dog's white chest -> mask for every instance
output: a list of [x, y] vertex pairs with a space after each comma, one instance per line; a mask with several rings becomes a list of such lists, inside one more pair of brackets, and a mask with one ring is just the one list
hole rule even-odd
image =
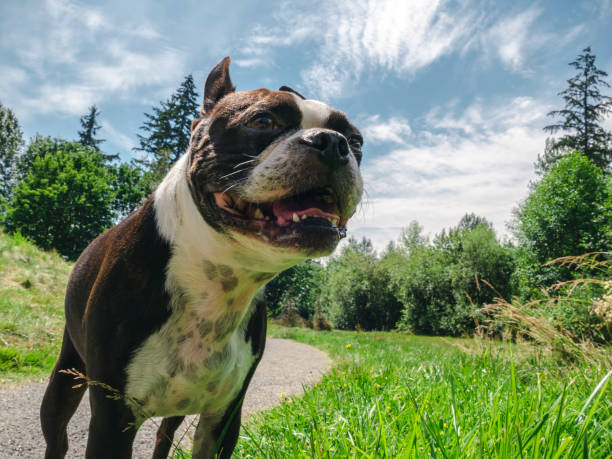
[[212, 416], [221, 415], [243, 386], [245, 378], [258, 356], [253, 355], [251, 342], [245, 339], [245, 330], [254, 309], [250, 304], [254, 294], [258, 287], [245, 273], [223, 264], [215, 264], [189, 247], [175, 246], [169, 265], [166, 287], [171, 297], [171, 315], [159, 330], [147, 338], [134, 355], [127, 368], [126, 394], [137, 417], [164, 416], [204, 413]]
[[192, 316], [186, 325], [184, 318], [173, 318], [155, 334], [149, 337], [136, 354], [128, 367], [128, 382], [125, 393], [134, 408], [137, 417], [168, 416], [202, 413], [206, 413], [212, 416], [222, 413], [239, 392], [248, 373], [255, 361], [250, 341], [245, 341], [244, 324], [239, 324], [223, 339], [215, 341], [214, 336], [224, 330], [215, 331], [215, 325], [222, 327], [231, 325], [232, 316], [230, 312], [230, 317], [223, 316], [213, 323], [205, 319], [199, 320]]

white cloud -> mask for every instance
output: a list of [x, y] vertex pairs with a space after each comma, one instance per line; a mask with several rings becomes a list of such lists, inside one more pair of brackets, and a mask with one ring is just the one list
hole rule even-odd
[[443, 228], [455, 225], [465, 212], [474, 212], [492, 221], [498, 233], [506, 233], [505, 223], [510, 220], [512, 208], [526, 196], [528, 183], [533, 177], [533, 163], [543, 148], [546, 135], [541, 129], [549, 107], [531, 98], [519, 97], [495, 105], [496, 108], [485, 108], [481, 102], [476, 102], [458, 114], [449, 113], [449, 107], [442, 107], [429, 113], [426, 119], [426, 131], [413, 136], [406, 145], [363, 165], [363, 171], [368, 197], [363, 213], [356, 215], [353, 222], [356, 234], [360, 234], [361, 228], [372, 228], [373, 222], [386, 237], [390, 228], [406, 227], [411, 220], [416, 219], [431, 233], [439, 232]]
[[513, 70], [517, 71], [522, 69], [524, 65], [525, 55], [528, 42], [533, 35], [529, 30], [530, 28], [543, 11], [535, 8], [531, 8], [513, 17], [504, 19], [495, 24], [483, 38], [485, 42], [485, 46], [493, 46], [500, 59]]
[[300, 73], [308, 92], [326, 99], [339, 95], [348, 82], [358, 80], [366, 70], [376, 68], [383, 75], [387, 72], [398, 72], [412, 74], [460, 46], [476, 25], [477, 10], [459, 7], [450, 8], [447, 0], [414, 0], [406, 3], [393, 0], [341, 0], [336, 2], [309, 2], [306, 9], [301, 9], [293, 4], [286, 4], [277, 14], [277, 25], [271, 28], [256, 27], [254, 31], [245, 41], [244, 58], [249, 59], [254, 54], [268, 56], [273, 48], [292, 45], [304, 41], [313, 42], [316, 51], [312, 64]]
[[575, 39], [584, 29], [584, 24], [577, 24], [568, 30], [552, 32], [541, 24], [535, 24], [542, 14], [542, 10], [536, 7], [531, 7], [515, 15], [504, 17], [497, 21], [486, 31], [480, 35], [480, 46], [484, 53], [484, 57], [489, 58], [493, 55], [512, 71], [516, 72], [529, 73], [533, 71], [528, 61], [537, 53], [552, 46], [559, 48]]
[[146, 86], [154, 84], [162, 84], [180, 79], [184, 56], [175, 50], [171, 49], [162, 49], [154, 53], [139, 53], [128, 50], [123, 42], [116, 41], [108, 44], [106, 62], [100, 62], [84, 67], [81, 73], [83, 79], [100, 90], [127, 90], [134, 86]]
[[367, 68], [376, 68], [383, 72], [398, 72], [412, 74], [444, 55], [449, 53], [459, 45], [460, 40], [466, 38], [476, 25], [474, 12], [455, 10], [451, 14], [445, 1], [418, 0], [407, 2], [399, 2], [391, 0], [374, 0], [362, 1], [346, 0], [331, 4], [321, 12], [320, 20], [324, 20], [321, 49], [319, 53], [320, 59], [301, 74], [307, 88], [314, 93], [320, 93], [323, 99], [339, 95], [344, 85], [352, 79], [358, 79]]
[[448, 0], [414, 0], [401, 2], [397, 0], [339, 0], [332, 3], [314, 0], [301, 7], [296, 2], [284, 3], [275, 16], [273, 25], [268, 27], [257, 25], [246, 39], [240, 60], [247, 66], [262, 65], [272, 59], [274, 49], [307, 41], [313, 57], [308, 65], [300, 72], [305, 92], [327, 100], [343, 94], [367, 73], [382, 78], [391, 73], [409, 77], [443, 57], [458, 51], [463, 55], [469, 51], [476, 51], [486, 61], [499, 60], [513, 72], [531, 73], [534, 55], [551, 45], [558, 47], [575, 39], [585, 28], [581, 23], [568, 30], [553, 30], [541, 21], [542, 10], [532, 6], [517, 14], [503, 13], [479, 0], [452, 2]]
[[390, 142], [399, 144], [403, 144], [411, 134], [412, 130], [407, 120], [401, 117], [392, 117], [386, 121], [382, 121], [379, 115], [373, 115], [365, 120], [362, 131], [367, 142], [370, 143]]
[[0, 40], [4, 48], [12, 51], [20, 64], [11, 69], [12, 80], [17, 71], [24, 73], [30, 81], [28, 85], [13, 84], [10, 91], [5, 89], [6, 79], [3, 72], [4, 83], [0, 83], [3, 98], [11, 100], [12, 105], [18, 108], [20, 116], [27, 118], [34, 113], [80, 115], [92, 104], [117, 95], [136, 100], [140, 97], [133, 89], [148, 86], [174, 87], [184, 73], [185, 58], [182, 52], [172, 48], [161, 46], [154, 42], [161, 36], [146, 21], [136, 27], [112, 21], [97, 8], [67, 0], [47, 0], [37, 15], [30, 16], [24, 27], [10, 29]]
[[240, 67], [250, 68], [251, 67], [256, 67], [265, 64], [265, 59], [261, 58], [249, 58], [247, 59], [237, 59], [233, 61], [233, 63]]

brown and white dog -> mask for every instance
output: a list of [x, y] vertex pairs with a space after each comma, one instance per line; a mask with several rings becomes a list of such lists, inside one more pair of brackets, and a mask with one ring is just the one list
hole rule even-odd
[[201, 414], [193, 445], [193, 458], [230, 457], [237, 441], [243, 396], [265, 347], [266, 313], [261, 287], [276, 274], [308, 258], [328, 255], [343, 237], [347, 220], [353, 215], [363, 192], [360, 171], [362, 136], [343, 113], [315, 100], [307, 100], [286, 86], [275, 92], [265, 89], [236, 92], [229, 76], [229, 58], [225, 58], [208, 75], [200, 118], [192, 123], [190, 147], [142, 207], [93, 241], [77, 260], [68, 284], [65, 303], [66, 325], [61, 352], [41, 406], [42, 429], [47, 443], [46, 458], [63, 458], [68, 448], [66, 428], [86, 388], [75, 386], [74, 377], [59, 371], [73, 368], [121, 392], [121, 399], [110, 399], [104, 387], [90, 386], [91, 417], [86, 458], [129, 458], [137, 428], [148, 416], [164, 417], [159, 429], [153, 458], [166, 458], [174, 432], [186, 414]]

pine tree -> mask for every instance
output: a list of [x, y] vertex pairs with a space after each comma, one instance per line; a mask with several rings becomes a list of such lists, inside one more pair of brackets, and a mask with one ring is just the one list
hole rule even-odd
[[100, 152], [99, 145], [105, 141], [104, 139], [96, 139], [95, 137], [97, 132], [101, 127], [98, 123], [97, 118], [101, 115], [96, 105], [89, 106], [89, 113], [80, 118], [80, 122], [82, 130], [78, 131], [79, 141], [82, 145], [89, 146]]
[[152, 114], [145, 113], [146, 120], [140, 128], [143, 134], [138, 134], [140, 146], [134, 150], [146, 153], [145, 158], [136, 161], [148, 172], [155, 175], [154, 179], [159, 180], [172, 165], [189, 147], [191, 121], [199, 116], [199, 96], [195, 88], [194, 80], [192, 75], [187, 75], [177, 90], [168, 100], [160, 102], [159, 106], [152, 108]]
[[17, 119], [11, 109], [4, 107], [0, 102], [0, 207], [2, 202], [9, 199], [14, 182], [15, 174], [15, 165], [18, 153], [23, 145], [22, 133]]
[[612, 98], [601, 94], [599, 87], [611, 87], [604, 79], [608, 74], [595, 66], [595, 55], [591, 54], [591, 48], [587, 47], [570, 65], [579, 71], [573, 78], [569, 79], [567, 89], [559, 93], [565, 101], [565, 108], [552, 111], [547, 116], [562, 118], [560, 122], [546, 126], [544, 130], [553, 134], [559, 131], [568, 132], [559, 139], [549, 139], [544, 155], [539, 157], [535, 167], [539, 173], [545, 173], [561, 156], [576, 150], [583, 152], [590, 160], [604, 170], [609, 166], [612, 159], [612, 134], [604, 130], [599, 124], [608, 114], [612, 113]]

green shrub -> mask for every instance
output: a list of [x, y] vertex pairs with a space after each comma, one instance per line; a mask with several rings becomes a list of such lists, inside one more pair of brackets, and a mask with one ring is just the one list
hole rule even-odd
[[324, 270], [321, 264], [313, 260], [308, 260], [289, 269], [281, 273], [266, 285], [266, 299], [269, 317], [276, 317], [284, 313], [294, 312], [304, 319], [309, 320], [313, 318], [319, 299]]
[[[477, 308], [493, 300], [495, 296], [508, 294], [510, 290], [510, 276], [513, 270], [512, 256], [510, 247], [502, 246], [497, 240], [494, 232], [486, 221], [473, 216], [468, 220], [465, 216], [458, 226], [447, 231], [443, 231], [435, 237], [432, 245], [422, 245], [410, 248], [395, 264], [393, 277], [394, 291], [404, 306], [399, 328], [409, 330], [415, 333], [435, 335], [459, 335], [473, 332], [475, 325], [474, 317]], [[474, 224], [464, 223], [470, 221]]]
[[573, 277], [572, 270], [568, 266], [546, 265], [549, 261], [561, 257], [605, 250], [612, 246], [612, 207], [610, 203], [610, 180], [606, 181], [603, 171], [581, 153], [576, 152], [559, 159], [535, 187], [529, 196], [516, 211], [515, 233], [519, 242], [520, 249], [517, 253], [517, 270], [515, 277], [518, 292], [523, 299], [537, 295], [537, 288], [549, 286], [557, 282], [569, 280]]
[[332, 260], [327, 267], [325, 283], [322, 287], [321, 304], [336, 328], [345, 329], [381, 330], [394, 328], [401, 315], [402, 304], [393, 293], [391, 281], [391, 273], [387, 266], [378, 259], [369, 240], [364, 239], [360, 242], [351, 239], [340, 255]]
[[112, 177], [102, 154], [76, 143], [64, 142], [69, 148], [56, 150], [33, 156], [23, 176], [15, 188], [6, 223], [10, 231], [18, 231], [45, 250], [55, 249], [66, 258], [75, 259], [89, 242], [113, 223], [113, 208], [115, 196], [110, 184]]

